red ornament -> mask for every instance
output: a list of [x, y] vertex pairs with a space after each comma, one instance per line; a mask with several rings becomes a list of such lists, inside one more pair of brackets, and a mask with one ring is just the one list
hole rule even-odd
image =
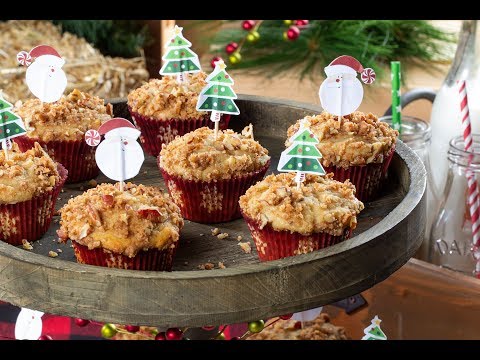
[[91, 322], [88, 320], [79, 318], [75, 318], [75, 324], [80, 327], [84, 327], [88, 325]]
[[247, 31], [252, 30], [256, 23], [254, 20], [244, 20], [242, 23], [242, 28]]
[[300, 33], [300, 29], [296, 26], [292, 25], [294, 26], [289, 27], [289, 28], [287, 31], [287, 38], [292, 41], [297, 39], [299, 37]]
[[220, 56], [216, 56], [214, 57], [213, 57], [210, 63], [210, 64], [213, 70], [215, 67], [215, 63], [218, 61], [223, 60]]
[[300, 26], [307, 26], [309, 24], [309, 20], [295, 20], [295, 25]]
[[233, 337], [229, 340], [240, 340], [240, 337]]
[[140, 330], [140, 326], [132, 325], [126, 325], [125, 328], [128, 332], [133, 333], [135, 333], [139, 331]]
[[291, 319], [291, 318], [293, 315], [293, 313], [289, 314], [279, 316], [279, 318], [283, 320], [287, 320]]
[[228, 44], [227, 44], [225, 48], [226, 53], [228, 54], [232, 54], [238, 48], [238, 44], [236, 42], [232, 42]]
[[53, 338], [51, 336], [47, 335], [43, 335], [39, 337], [38, 340], [53, 340]]
[[165, 334], [167, 340], [181, 340], [183, 336], [183, 332], [180, 329], [176, 328], [168, 328]]
[[159, 333], [155, 336], [155, 340], [167, 340], [165, 332], [161, 332]]

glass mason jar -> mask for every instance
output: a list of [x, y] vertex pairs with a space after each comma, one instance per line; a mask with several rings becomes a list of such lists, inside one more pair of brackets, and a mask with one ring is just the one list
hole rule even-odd
[[447, 155], [448, 161], [448, 170], [444, 192], [441, 199], [438, 213], [432, 225], [431, 232], [429, 254], [430, 261], [434, 264], [470, 275], [474, 275], [475, 261], [472, 252], [472, 236], [471, 221], [468, 202], [467, 170], [474, 175], [477, 182], [480, 175], [480, 134], [473, 134], [473, 151], [465, 152], [463, 136], [457, 136], [450, 141], [449, 148]]
[[[427, 173], [427, 192], [426, 196], [427, 206], [427, 226], [425, 234], [425, 238], [420, 248], [415, 255], [415, 257], [428, 262], [428, 254], [430, 234], [430, 226], [436, 214], [434, 208], [438, 203], [435, 196], [432, 192], [432, 184], [431, 173], [428, 150], [430, 145], [431, 137], [431, 132], [429, 124], [422, 120], [411, 116], [402, 115], [401, 133], [399, 137], [404, 143], [417, 153], [417, 154], [424, 163]], [[382, 116], [379, 120], [386, 122], [391, 126], [392, 124], [391, 116]]]

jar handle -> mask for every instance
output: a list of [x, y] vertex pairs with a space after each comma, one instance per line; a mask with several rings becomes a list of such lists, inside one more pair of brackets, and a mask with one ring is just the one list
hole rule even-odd
[[[417, 100], [424, 99], [428, 100], [433, 103], [436, 96], [436, 92], [432, 89], [426, 88], [417, 88], [409, 91], [401, 96], [401, 103], [402, 109], [412, 102]], [[388, 116], [392, 115], [392, 107], [390, 106], [383, 115]]]

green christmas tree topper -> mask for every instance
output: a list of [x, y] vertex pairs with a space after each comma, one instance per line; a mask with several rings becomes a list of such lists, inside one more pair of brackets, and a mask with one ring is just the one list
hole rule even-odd
[[13, 105], [0, 97], [0, 140], [2, 144], [2, 148], [7, 151], [11, 146], [10, 139], [20, 136], [26, 133], [22, 120], [19, 116], [12, 112]]
[[387, 340], [387, 337], [380, 327], [381, 320], [376, 315], [372, 320], [370, 325], [366, 328], [364, 330], [365, 336], [361, 339], [364, 340]]
[[188, 40], [183, 37], [182, 32], [183, 28], [176, 25], [175, 24], [174, 33], [170, 40], [166, 44], [167, 52], [162, 58], [165, 62], [160, 70], [160, 75], [177, 75], [178, 82], [184, 82], [184, 73], [194, 73], [200, 71], [200, 65], [197, 54], [189, 49], [192, 45]]

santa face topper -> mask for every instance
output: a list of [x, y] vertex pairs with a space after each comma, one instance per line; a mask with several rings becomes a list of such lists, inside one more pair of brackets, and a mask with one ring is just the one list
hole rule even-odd
[[320, 100], [323, 108], [330, 113], [339, 116], [348, 115], [358, 109], [362, 101], [364, 92], [362, 85], [357, 78], [357, 72], [361, 74], [362, 81], [367, 84], [371, 84], [375, 79], [375, 72], [370, 68], [364, 69], [358, 60], [350, 56], [342, 55], [331, 62], [325, 69], [327, 77], [321, 85], [319, 92]]
[[39, 45], [31, 50], [29, 53], [23, 51], [17, 54], [17, 59], [20, 64], [28, 67], [26, 73], [26, 78], [27, 86], [33, 94], [43, 102], [51, 103], [56, 101], [62, 96], [67, 84], [67, 79], [62, 67], [65, 63], [63, 59], [54, 48], [46, 45]]
[[[134, 125], [127, 120], [122, 118], [115, 118], [106, 122], [100, 127], [98, 133], [94, 130], [90, 130], [86, 132], [85, 138], [88, 145], [93, 146], [100, 144], [97, 149], [95, 156], [97, 164], [101, 171], [109, 178], [116, 181], [119, 181], [122, 187], [125, 180], [135, 177], [139, 172], [144, 160], [144, 154], [140, 145], [137, 141], [141, 133]], [[100, 136], [105, 134], [105, 140], [100, 143]]]

